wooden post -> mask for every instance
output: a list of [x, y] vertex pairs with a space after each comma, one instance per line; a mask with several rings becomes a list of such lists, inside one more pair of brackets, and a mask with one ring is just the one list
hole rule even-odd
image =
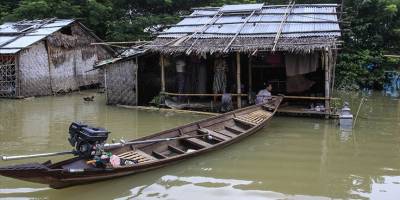
[[[237, 52], [236, 55], [237, 73], [236, 72], [237, 78], [236, 84], [237, 86], [237, 94], [242, 94], [241, 93], [241, 75], [240, 70], [241, 72], [240, 54], [241, 53]], [[237, 98], [237, 107], [240, 108], [241, 108], [241, 96], [239, 95]]]
[[54, 95], [52, 80], [51, 64], [51, 57], [50, 53], [51, 51], [50, 47], [51, 48], [48, 44], [48, 42], [45, 42], [47, 52], [47, 56], [48, 62], [47, 61], [48, 66], [49, 78], [49, 83], [50, 91], [51, 95]]
[[[248, 90], [249, 94], [251, 93], [252, 89], [252, 57], [251, 54], [248, 60]], [[250, 100], [250, 95], [249, 98]]]
[[165, 76], [164, 61], [164, 57], [161, 53], [160, 57], [161, 73], [161, 91], [164, 92], [165, 92]]
[[331, 73], [331, 91], [330, 95], [333, 97], [334, 96], [335, 80], [336, 67], [337, 55], [337, 50], [335, 50], [334, 49], [332, 58]]
[[107, 69], [108, 65], [105, 65], [104, 68], [104, 86], [105, 90], [106, 104], [109, 104], [108, 93], [109, 90], [107, 84]]
[[135, 86], [136, 92], [135, 90], [136, 94], [136, 105], [138, 105], [138, 93], [139, 95], [138, 90], [139, 90], [138, 87], [138, 76], [139, 68], [138, 57], [137, 55], [135, 60], [136, 62], [135, 80]]
[[330, 93], [329, 74], [329, 55], [328, 51], [330, 51], [330, 49], [326, 48], [324, 52], [325, 70], [325, 99], [326, 97], [325, 104], [325, 108], [326, 118], [329, 118], [329, 112], [330, 108], [329, 101]]
[[20, 76], [21, 76], [19, 63], [20, 63], [19, 61], [20, 53], [19, 53], [15, 55], [15, 67], [16, 77], [15, 79], [16, 91], [15, 95], [17, 96], [21, 96], [21, 81]]

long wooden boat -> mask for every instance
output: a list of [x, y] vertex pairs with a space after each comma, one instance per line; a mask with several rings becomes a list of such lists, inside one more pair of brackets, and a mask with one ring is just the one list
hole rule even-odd
[[[121, 147], [105, 149], [113, 154], [126, 159], [135, 159], [138, 163], [117, 167], [109, 167], [99, 168], [87, 163], [87, 160], [79, 157], [69, 159], [53, 164], [49, 161], [42, 163], [33, 163], [10, 166], [0, 167], [0, 175], [22, 180], [43, 184], [47, 184], [52, 188], [61, 188], [129, 175], [169, 165], [172, 163], [202, 154], [231, 144], [253, 134], [264, 127], [275, 113], [281, 102], [282, 97], [274, 97], [267, 103], [251, 106], [182, 126], [137, 139], [131, 141], [136, 141], [199, 135], [199, 137], [186, 138], [178, 140], [174, 140], [133, 145], [126, 145]], [[209, 137], [202, 137], [201, 135], [206, 133]]]

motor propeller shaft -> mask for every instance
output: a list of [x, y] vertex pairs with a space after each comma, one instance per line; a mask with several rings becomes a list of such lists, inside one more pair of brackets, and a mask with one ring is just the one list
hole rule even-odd
[[[211, 135], [207, 133], [204, 134], [194, 135], [180, 136], [181, 137], [161, 138], [157, 139], [141, 140], [128, 142], [122, 141], [119, 143], [108, 144], [104, 144], [104, 148], [110, 149], [111, 148], [121, 147], [127, 145], [134, 145], [139, 144], [152, 143], [168, 141], [193, 138], [200, 137], [206, 136], [208, 139], [212, 139]], [[3, 155], [1, 158], [4, 161], [16, 160], [32, 158], [43, 157], [55, 156], [71, 154], [77, 155], [77, 152], [75, 150], [71, 151], [56, 152], [48, 153], [34, 154], [28, 155], [8, 156]]]

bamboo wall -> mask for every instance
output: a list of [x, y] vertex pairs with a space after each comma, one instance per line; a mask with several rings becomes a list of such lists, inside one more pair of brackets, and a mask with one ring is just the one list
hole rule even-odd
[[81, 86], [89, 85], [99, 83], [98, 71], [94, 70], [86, 73], [86, 71], [91, 70], [93, 65], [97, 60], [96, 53], [91, 57], [84, 60], [81, 55], [82, 54], [81, 49], [74, 49], [72, 50], [64, 51], [65, 59], [62, 63], [55, 64], [50, 60], [50, 73], [52, 84], [52, 90], [55, 92], [77, 90]]
[[85, 86], [90, 85], [102, 83], [103, 76], [102, 71], [95, 70], [91, 71], [96, 61], [111, 57], [105, 49], [89, 45], [97, 40], [84, 32], [79, 25], [75, 24], [71, 26], [71, 35], [63, 34], [59, 31], [48, 38], [48, 49], [50, 64], [50, 72], [53, 92], [58, 92], [76, 90], [81, 86]]
[[38, 42], [32, 46], [28, 49], [22, 50], [19, 57], [19, 85], [20, 90], [19, 95], [24, 97], [50, 95], [51, 93], [49, 72], [48, 57], [44, 42]]
[[137, 81], [136, 80], [137, 66], [133, 60], [119, 62], [106, 66], [105, 71], [105, 84], [107, 89], [106, 92], [107, 100], [107, 104], [137, 105], [136, 89], [137, 89], [136, 85]]

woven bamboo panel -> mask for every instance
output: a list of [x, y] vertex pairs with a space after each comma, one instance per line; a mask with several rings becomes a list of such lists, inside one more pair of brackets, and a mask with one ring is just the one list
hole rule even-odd
[[135, 150], [133, 151], [129, 151], [118, 155], [118, 157], [125, 159], [134, 160], [140, 163], [145, 162], [147, 162], [155, 160], [154, 157], [151, 156], [139, 150]]
[[45, 46], [44, 42], [40, 42], [27, 49], [23, 50], [20, 54], [19, 61], [19, 79], [20, 96], [28, 97], [31, 96], [42, 96], [51, 94], [50, 82], [49, 69], [48, 55]]
[[0, 97], [12, 97], [16, 96], [16, 89], [17, 91], [16, 84], [16, 57], [13, 55], [0, 55]]
[[238, 116], [236, 118], [242, 121], [247, 122], [251, 124], [259, 124], [263, 122], [264, 120], [268, 119], [271, 115], [271, 113], [263, 110], [259, 110], [246, 114]]
[[113, 64], [106, 67], [106, 74], [107, 102], [108, 104], [137, 105], [136, 98], [136, 81], [137, 65], [131, 60], [129, 61], [120, 62]]

